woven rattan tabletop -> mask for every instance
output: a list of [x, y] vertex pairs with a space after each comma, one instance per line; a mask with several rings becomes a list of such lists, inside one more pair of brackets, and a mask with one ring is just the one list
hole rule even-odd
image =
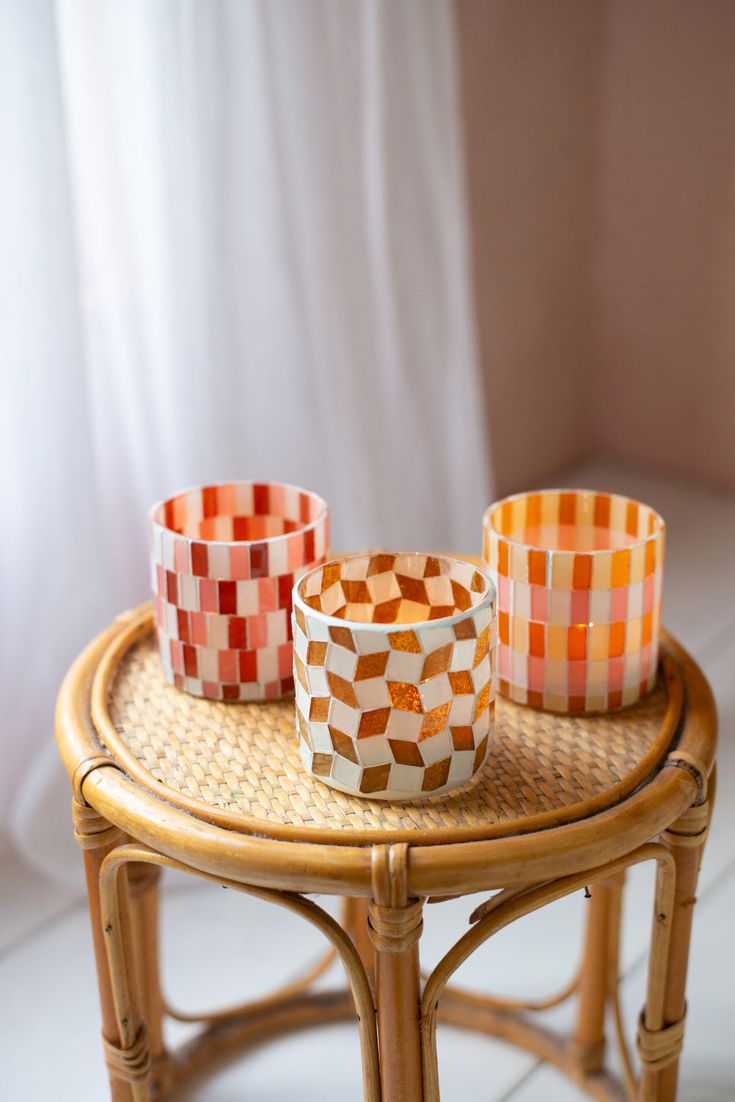
[[123, 623], [103, 656], [95, 676], [92, 696], [94, 725], [108, 752], [133, 780], [156, 795], [202, 819], [240, 832], [296, 840], [349, 845], [402, 840], [421, 845], [519, 834], [582, 819], [617, 804], [645, 781], [667, 754], [679, 717], [663, 679], [642, 703], [611, 715], [580, 718], [541, 713], [498, 698], [493, 748], [485, 767], [468, 785], [450, 794], [399, 803], [352, 798], [327, 787], [306, 773], [299, 757], [292, 698], [265, 704], [231, 704], [200, 700], [166, 684], [161, 673], [149, 612]]

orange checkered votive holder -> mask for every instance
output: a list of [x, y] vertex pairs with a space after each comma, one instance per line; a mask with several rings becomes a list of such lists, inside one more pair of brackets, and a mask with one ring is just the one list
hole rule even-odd
[[548, 490], [512, 496], [489, 507], [483, 519], [483, 562], [498, 591], [498, 690], [513, 701], [562, 713], [589, 713], [617, 709], [635, 702], [654, 686], [657, 674], [665, 532], [664, 520], [651, 508], [621, 495], [582, 490]]
[[468, 562], [420, 553], [364, 553], [337, 559], [308, 573], [294, 589], [294, 669], [297, 725], [304, 764], [314, 776], [332, 787], [354, 795], [383, 799], [412, 799], [446, 791], [467, 782], [483, 765], [489, 750], [494, 717], [495, 594], [494, 584]]
[[273, 699], [293, 690], [291, 613], [293, 584], [328, 556], [328, 510], [325, 501], [315, 493], [283, 483], [231, 482], [189, 489], [153, 506], [149, 515], [151, 579], [161, 662], [167, 681], [197, 696], [226, 701]]

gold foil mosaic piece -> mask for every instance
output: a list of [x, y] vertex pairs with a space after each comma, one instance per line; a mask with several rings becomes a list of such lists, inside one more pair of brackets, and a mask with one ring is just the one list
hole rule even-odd
[[489, 751], [494, 709], [494, 588], [487, 578], [470, 563], [432, 555], [379, 553], [350, 556], [315, 569], [300, 581], [294, 596], [294, 663], [296, 690], [296, 717], [304, 765], [316, 776], [342, 791], [386, 798], [415, 798], [466, 782], [483, 765]]

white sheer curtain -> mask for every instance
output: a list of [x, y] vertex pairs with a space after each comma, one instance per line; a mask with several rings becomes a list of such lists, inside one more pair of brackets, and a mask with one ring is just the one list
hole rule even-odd
[[53, 699], [60, 677], [76, 652], [118, 609], [146, 598], [145, 513], [149, 502], [185, 484], [234, 477], [283, 478], [316, 488], [331, 502], [333, 545], [479, 549], [481, 512], [491, 493], [471, 317], [463, 163], [452, 8], [450, 0], [57, 0], [0, 0], [0, 133], [3, 147], [0, 360], [3, 380], [2, 703], [0, 798], [5, 825], [36, 862], [65, 873], [74, 857], [67, 826], [68, 788], [51, 745]]

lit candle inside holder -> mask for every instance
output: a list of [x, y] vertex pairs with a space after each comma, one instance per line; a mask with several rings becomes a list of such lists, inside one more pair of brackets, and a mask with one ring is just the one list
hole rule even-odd
[[469, 781], [482, 767], [490, 750], [494, 716], [495, 593], [492, 583], [468, 562], [430, 554], [369, 552], [343, 557], [311, 571], [294, 588], [293, 615], [296, 722], [304, 765], [317, 779], [340, 791], [373, 799], [416, 799], [447, 792]]
[[620, 495], [581, 490], [548, 490], [512, 496], [489, 507], [483, 518], [483, 563], [496, 584], [498, 603], [498, 691], [516, 702], [563, 713], [580, 713], [612, 710], [635, 703], [656, 684], [665, 533], [664, 520], [650, 507]]

